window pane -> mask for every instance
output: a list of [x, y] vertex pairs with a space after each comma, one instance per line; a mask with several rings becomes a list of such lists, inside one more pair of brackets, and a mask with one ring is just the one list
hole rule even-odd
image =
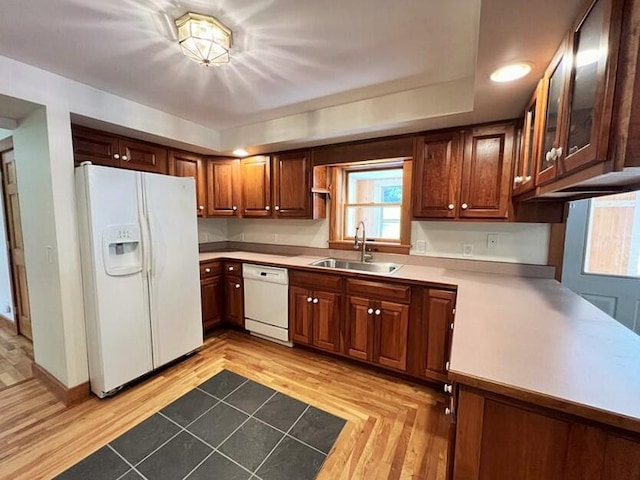
[[343, 233], [344, 238], [353, 238], [357, 227], [360, 221], [364, 221], [366, 228], [366, 232], [367, 238], [389, 240], [396, 241], [400, 241], [400, 228], [401, 206], [391, 206], [387, 207], [379, 206], [371, 206], [369, 207], [346, 207], [345, 218], [345, 229]]
[[584, 271], [586, 273], [636, 277], [640, 276], [640, 192], [632, 192], [591, 199], [589, 218], [589, 223], [587, 235], [587, 246], [585, 250]]
[[349, 204], [378, 203], [402, 203], [402, 168], [397, 169], [377, 170], [373, 171], [351, 172], [348, 173], [348, 191], [347, 198]]

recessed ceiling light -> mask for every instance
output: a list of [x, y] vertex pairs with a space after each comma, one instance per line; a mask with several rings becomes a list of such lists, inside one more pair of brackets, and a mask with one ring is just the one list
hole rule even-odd
[[244, 149], [238, 148], [240, 149], [236, 149], [232, 152], [234, 156], [241, 157], [245, 157], [249, 155], [249, 153]]
[[496, 70], [492, 73], [490, 77], [492, 81], [501, 83], [513, 81], [521, 78], [527, 75], [531, 71], [532, 67], [530, 63], [522, 62], [516, 63], [504, 66]]

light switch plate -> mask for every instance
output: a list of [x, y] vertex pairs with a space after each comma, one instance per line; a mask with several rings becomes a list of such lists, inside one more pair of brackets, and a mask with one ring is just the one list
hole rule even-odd
[[424, 240], [420, 240], [416, 241], [416, 250], [415, 248], [416, 253], [421, 254], [427, 253], [426, 252], [426, 241]]

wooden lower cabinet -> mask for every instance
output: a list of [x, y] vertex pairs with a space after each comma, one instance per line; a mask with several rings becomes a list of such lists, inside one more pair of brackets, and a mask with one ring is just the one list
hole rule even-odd
[[289, 300], [291, 339], [296, 343], [313, 346], [320, 349], [335, 352], [340, 351], [340, 329], [341, 295], [333, 292], [316, 291], [295, 285], [290, 287]]
[[244, 328], [244, 296], [243, 279], [239, 276], [225, 274], [224, 290], [225, 294], [225, 318], [227, 323], [232, 326], [238, 328]]
[[409, 306], [391, 302], [381, 301], [379, 310], [380, 314], [374, 315], [377, 323], [378, 338], [375, 343], [374, 361], [382, 365], [399, 370], [405, 371], [407, 367], [407, 356], [409, 313]]
[[375, 326], [372, 303], [369, 299], [360, 297], [348, 296], [348, 310], [346, 318], [346, 344], [345, 353], [351, 357], [362, 360], [373, 361], [373, 347], [375, 335]]
[[224, 288], [222, 275], [217, 275], [212, 277], [201, 279], [201, 296], [202, 308], [203, 330], [207, 331], [222, 324], [223, 318], [223, 308]]
[[594, 480], [625, 480], [640, 479], [640, 435], [623, 432], [601, 425], [584, 422], [578, 418], [467, 387], [461, 385], [457, 410], [456, 442], [453, 475], [453, 480], [573, 480], [577, 479]]
[[455, 292], [437, 289], [425, 289], [423, 296], [423, 314], [426, 318], [426, 331], [427, 341], [426, 356], [425, 375], [447, 376], [447, 365], [450, 355], [451, 340], [453, 329], [454, 313], [456, 296]]

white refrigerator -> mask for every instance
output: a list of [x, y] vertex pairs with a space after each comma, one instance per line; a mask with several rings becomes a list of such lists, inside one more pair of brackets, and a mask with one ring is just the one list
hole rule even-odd
[[83, 163], [75, 172], [86, 328], [91, 389], [100, 398], [116, 392], [123, 385], [200, 347], [203, 342], [201, 314], [195, 188], [194, 179], [138, 172]]

